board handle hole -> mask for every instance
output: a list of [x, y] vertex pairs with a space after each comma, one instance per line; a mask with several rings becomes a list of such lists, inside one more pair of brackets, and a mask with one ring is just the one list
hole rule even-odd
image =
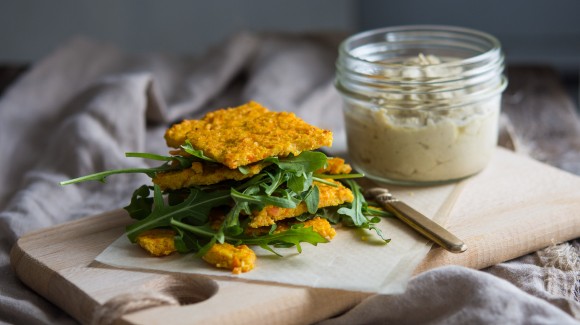
[[201, 302], [210, 298], [217, 292], [219, 287], [215, 281], [207, 277], [198, 275], [165, 275], [156, 278], [135, 289], [133, 292], [121, 294], [112, 298], [96, 309], [93, 315], [93, 320], [91, 323], [95, 325], [112, 324], [117, 320], [125, 315], [136, 312], [156, 307], [169, 306], [189, 305]]
[[219, 287], [215, 281], [207, 277], [198, 275], [183, 275], [178, 274], [174, 275], [168, 275], [146, 283], [143, 287], [144, 290], [150, 290], [159, 292], [170, 297], [172, 297], [178, 301], [180, 305], [187, 305], [201, 302], [210, 298], [217, 292]]

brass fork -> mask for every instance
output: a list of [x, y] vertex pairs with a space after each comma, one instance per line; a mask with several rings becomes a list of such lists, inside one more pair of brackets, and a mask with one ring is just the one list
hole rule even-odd
[[365, 191], [365, 197], [372, 199], [378, 203], [384, 209], [392, 213], [398, 218], [428, 239], [434, 242], [443, 248], [453, 253], [461, 253], [467, 250], [467, 245], [461, 240], [444, 228], [432, 220], [428, 218], [405, 203], [396, 198], [386, 189], [377, 187]]

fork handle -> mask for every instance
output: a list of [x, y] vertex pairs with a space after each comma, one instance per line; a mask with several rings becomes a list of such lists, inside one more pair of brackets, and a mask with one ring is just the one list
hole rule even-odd
[[443, 248], [453, 253], [461, 253], [467, 250], [467, 246], [464, 242], [447, 230], [432, 220], [428, 218], [405, 203], [396, 199], [386, 200], [380, 200], [379, 198], [378, 203], [385, 209], [393, 213], [402, 221], [427, 238], [431, 240]]

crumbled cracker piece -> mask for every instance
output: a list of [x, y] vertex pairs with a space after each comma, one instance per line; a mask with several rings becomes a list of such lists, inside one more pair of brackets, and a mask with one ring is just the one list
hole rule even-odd
[[[317, 216], [313, 218], [304, 222], [300, 222], [295, 219], [287, 219], [280, 221], [276, 223], [276, 229], [272, 232], [275, 234], [281, 233], [289, 230], [293, 225], [298, 224], [303, 224], [305, 228], [312, 227], [314, 231], [318, 233], [326, 239], [330, 241], [336, 235], [336, 231], [327, 219]], [[258, 236], [268, 234], [271, 228], [269, 225], [265, 227], [254, 228], [248, 227], [243, 231], [247, 235], [254, 236]]]
[[318, 216], [312, 219], [308, 220], [304, 223], [304, 228], [312, 227], [314, 231], [318, 233], [327, 240], [331, 240], [336, 235], [336, 231], [327, 220]]
[[174, 236], [176, 235], [175, 231], [168, 229], [151, 229], [143, 232], [137, 236], [137, 243], [144, 249], [152, 255], [157, 257], [164, 256], [168, 255], [176, 251], [174, 243]]
[[286, 157], [290, 154], [297, 155], [304, 151], [317, 149], [324, 146], [332, 146], [332, 135], [331, 131], [321, 129], [310, 125], [292, 113], [284, 112], [272, 112], [254, 101], [238, 107], [218, 110], [210, 113], [200, 120], [187, 120], [173, 126], [166, 132], [165, 136], [168, 146], [177, 148], [188, 139], [194, 148], [202, 150], [205, 155], [232, 169], [250, 164], [272, 156]]
[[328, 158], [327, 161], [327, 166], [316, 171], [315, 173], [320, 174], [334, 174], [332, 175], [341, 174], [348, 174], [352, 171], [352, 167], [348, 164], [346, 164], [344, 159], [336, 157], [332, 157], [334, 158]]
[[268, 165], [267, 163], [258, 163], [247, 166], [248, 173], [244, 174], [237, 169], [230, 169], [222, 165], [209, 163], [194, 162], [191, 167], [181, 170], [157, 173], [153, 179], [153, 183], [159, 185], [162, 190], [170, 189], [175, 190], [193, 186], [217, 184], [217, 183], [228, 180], [233, 180], [237, 181], [249, 178], [259, 173], [262, 169]]
[[[262, 210], [253, 212], [252, 219], [249, 224], [249, 227], [255, 228], [265, 226], [269, 226], [280, 220], [298, 216], [307, 212], [307, 205], [302, 201], [296, 208], [285, 208], [274, 206], [265, 206]], [[346, 202], [353, 202], [354, 197], [350, 189], [344, 186], [339, 182], [331, 180], [327, 180], [337, 184], [336, 188], [322, 183], [314, 182], [314, 184], [319, 188], [319, 203], [318, 208], [341, 205]]]
[[246, 245], [241, 245], [235, 246], [228, 243], [221, 244], [216, 242], [202, 258], [207, 262], [219, 268], [231, 269], [233, 274], [239, 274], [243, 272], [247, 272], [253, 269], [255, 265], [256, 257], [255, 253]]

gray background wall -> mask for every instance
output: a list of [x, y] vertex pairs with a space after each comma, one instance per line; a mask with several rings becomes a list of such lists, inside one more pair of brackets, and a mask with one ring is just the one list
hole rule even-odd
[[102, 0], [98, 1], [78, 0], [22, 0], [16, 1], [0, 0], [0, 61], [26, 61], [38, 59], [65, 40], [76, 35], [84, 35], [112, 42], [132, 51], [160, 50], [175, 53], [198, 53], [239, 30], [271, 31], [348, 30], [354, 29], [356, 6], [355, 1], [345, 0], [287, 1], [259, 0], [216, 0], [206, 1], [184, 0]]
[[382, 26], [386, 22], [390, 25], [415, 24], [447, 24], [474, 28], [488, 32], [499, 38], [502, 43], [508, 62], [523, 63], [543, 63], [550, 64], [567, 73], [578, 74], [580, 65], [580, 0], [495, 0], [476, 1], [442, 0], [431, 1], [419, 0], [391, 1], [367, 0], [361, 2], [360, 19], [357, 24], [363, 30]]
[[379, 0], [319, 0], [313, 1], [229, 0], [196, 1], [190, 0], [110, 0], [92, 1], [84, 0], [18, 1], [0, 0], [0, 62], [30, 62], [42, 57], [67, 39], [75, 35], [83, 35], [111, 42], [131, 51], [160, 51], [196, 54], [239, 30], [272, 31], [286, 31], [337, 30], [354, 32], [382, 26], [412, 24], [448, 24], [476, 28], [495, 34], [503, 43], [510, 63], [546, 63], [556, 66], [562, 73], [577, 77], [580, 69], [580, 0], [488, 0], [484, 1], [426, 0], [383, 1]]

